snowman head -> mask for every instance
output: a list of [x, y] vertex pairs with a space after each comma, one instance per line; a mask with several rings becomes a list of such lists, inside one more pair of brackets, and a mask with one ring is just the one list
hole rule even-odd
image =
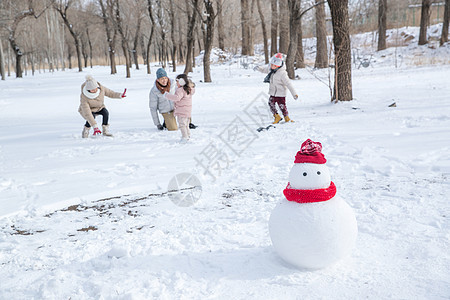
[[294, 163], [295, 163], [290, 172], [289, 177], [289, 182], [292, 189], [310, 190], [315, 189], [320, 189], [329, 187], [331, 182], [331, 178], [329, 170], [326, 164], [326, 160], [324, 156], [321, 152], [322, 146], [320, 142], [314, 142], [308, 138], [301, 146], [301, 150], [297, 152]]

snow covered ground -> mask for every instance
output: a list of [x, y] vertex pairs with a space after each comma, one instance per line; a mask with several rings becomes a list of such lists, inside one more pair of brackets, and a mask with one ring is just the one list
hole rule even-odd
[[[450, 205], [448, 199], [450, 188], [450, 65], [418, 65], [405, 55], [400, 69], [392, 62], [381, 63], [393, 50], [378, 54], [373, 66], [353, 70], [354, 101], [335, 104], [329, 103], [329, 89], [318, 77], [327, 82], [326, 71], [299, 70], [300, 80], [292, 81], [300, 96], [299, 102], [288, 97], [289, 113], [296, 123], [282, 124], [267, 131], [257, 132], [258, 120], [253, 110], [269, 87], [261, 82], [264, 75], [236, 64], [212, 66], [213, 83], [202, 83], [202, 70], [198, 67], [192, 76], [197, 85], [192, 121], [200, 127], [192, 131], [192, 142], [180, 144], [180, 132], [160, 132], [153, 126], [148, 109], [148, 93], [153, 83], [155, 70], [150, 77], [142, 70], [133, 70], [131, 79], [123, 79], [124, 69], [112, 77], [107, 67], [97, 67], [82, 73], [71, 71], [38, 74], [21, 79], [10, 78], [1, 83], [0, 123], [0, 299], [345, 299], [450, 299]], [[284, 263], [273, 250], [268, 232], [268, 220], [287, 183], [289, 172], [301, 143], [308, 138], [321, 142], [338, 193], [355, 211], [359, 229], [357, 244], [351, 256], [330, 267], [316, 271], [298, 270]], [[88, 72], [107, 87], [119, 91], [128, 88], [128, 97], [123, 100], [106, 99], [114, 138], [81, 138], [83, 121], [78, 112], [80, 86]], [[173, 176], [183, 172], [193, 173], [201, 180], [203, 190], [199, 201], [190, 207], [178, 207], [166, 195], [168, 183]], [[216, 179], [205, 173], [195, 160], [217, 154], [222, 167], [209, 169]], [[245, 134], [233, 139], [234, 123]], [[427, 46], [420, 48], [427, 55]]]

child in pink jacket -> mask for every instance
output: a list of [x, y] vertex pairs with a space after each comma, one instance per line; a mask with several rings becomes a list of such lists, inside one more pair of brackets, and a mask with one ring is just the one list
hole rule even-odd
[[174, 114], [177, 118], [178, 126], [181, 132], [182, 136], [182, 140], [187, 141], [190, 139], [190, 132], [189, 125], [191, 117], [192, 107], [192, 97], [195, 92], [194, 84], [188, 79], [187, 75], [181, 74], [176, 77], [177, 87], [176, 91], [174, 95], [168, 94], [170, 93], [165, 93], [165, 97], [169, 100], [174, 101]]

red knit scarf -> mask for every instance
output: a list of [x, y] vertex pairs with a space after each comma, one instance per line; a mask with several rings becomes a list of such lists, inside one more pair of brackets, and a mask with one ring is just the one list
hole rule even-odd
[[309, 203], [326, 201], [334, 197], [336, 193], [336, 187], [332, 181], [328, 188], [320, 189], [306, 190], [296, 189], [292, 189], [289, 182], [287, 186], [283, 191], [284, 194], [287, 200], [292, 201], [299, 203]]

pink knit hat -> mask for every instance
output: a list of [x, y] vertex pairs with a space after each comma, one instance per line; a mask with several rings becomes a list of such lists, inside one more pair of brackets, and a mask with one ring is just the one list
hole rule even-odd
[[308, 139], [302, 143], [300, 151], [297, 152], [294, 163], [304, 163], [325, 164], [326, 160], [324, 156], [321, 152], [322, 148], [322, 146], [320, 142], [315, 142], [310, 139]]
[[283, 55], [282, 53], [278, 53], [274, 55], [270, 60], [270, 64], [272, 64], [279, 67], [282, 65], [283, 61]]

